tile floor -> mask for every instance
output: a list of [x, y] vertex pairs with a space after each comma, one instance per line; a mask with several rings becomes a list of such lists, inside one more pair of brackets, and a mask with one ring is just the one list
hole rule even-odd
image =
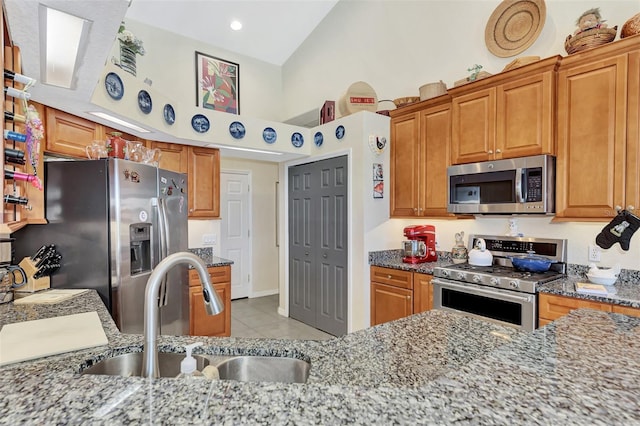
[[275, 295], [256, 298], [239, 299], [231, 301], [231, 337], [240, 337], [292, 339], [315, 340], [325, 340], [333, 336], [293, 319], [281, 316], [277, 313], [279, 296]]

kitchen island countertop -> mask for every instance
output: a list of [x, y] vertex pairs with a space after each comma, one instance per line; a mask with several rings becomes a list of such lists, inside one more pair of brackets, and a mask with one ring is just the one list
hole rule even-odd
[[81, 367], [108, 355], [141, 350], [142, 336], [120, 334], [96, 293], [89, 292], [55, 305], [0, 305], [0, 324], [97, 310], [109, 341], [108, 345], [0, 367], [0, 424], [61, 424], [269, 424], [410, 423], [447, 424], [455, 422], [479, 424], [626, 424], [640, 422], [640, 318], [589, 310], [578, 310], [531, 334], [442, 311], [430, 311], [325, 341], [303, 341], [260, 339], [179, 337], [160, 337], [160, 351], [176, 351], [183, 344], [201, 340], [205, 344], [195, 352], [217, 354], [257, 354], [289, 356], [310, 360], [312, 367], [307, 384], [260, 383], [99, 376], [79, 374]]

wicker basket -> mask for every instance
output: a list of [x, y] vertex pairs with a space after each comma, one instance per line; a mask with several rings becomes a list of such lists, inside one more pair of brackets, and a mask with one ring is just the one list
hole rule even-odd
[[614, 40], [617, 33], [617, 26], [610, 28], [591, 29], [591, 30], [584, 31], [574, 36], [570, 35], [565, 39], [565, 49], [569, 55], [581, 51], [600, 46]]
[[397, 108], [398, 108], [420, 101], [420, 97], [412, 96], [408, 97], [404, 97], [395, 99], [393, 101]]
[[629, 37], [635, 35], [640, 34], [640, 12], [631, 18], [627, 21], [625, 23], [622, 27], [620, 33], [621, 38]]

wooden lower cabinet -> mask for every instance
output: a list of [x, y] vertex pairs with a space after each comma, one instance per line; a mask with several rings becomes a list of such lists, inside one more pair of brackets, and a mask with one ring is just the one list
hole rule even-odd
[[560, 296], [543, 293], [539, 294], [539, 312], [538, 310], [539, 328], [567, 314], [573, 310], [582, 308], [586, 308], [608, 312], [620, 313], [631, 316], [636, 316], [640, 317], [640, 309], [587, 300], [564, 296]]
[[433, 288], [431, 284], [431, 275], [380, 267], [372, 266], [370, 274], [371, 280], [371, 310], [370, 321], [372, 326], [406, 317], [410, 315], [432, 309]]
[[230, 336], [231, 332], [231, 266], [209, 267], [208, 269], [214, 288], [224, 304], [224, 311], [219, 314], [211, 316], [207, 314], [204, 306], [203, 293], [199, 277], [195, 270], [189, 270], [190, 330], [190, 335], [201, 336]]

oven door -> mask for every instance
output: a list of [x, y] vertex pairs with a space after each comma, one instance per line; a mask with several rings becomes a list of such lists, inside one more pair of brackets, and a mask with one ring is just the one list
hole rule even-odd
[[432, 283], [434, 287], [433, 309], [442, 309], [456, 312], [473, 317], [521, 329], [525, 331], [532, 331], [536, 328], [537, 320], [537, 303], [535, 294], [517, 292], [438, 278], [433, 278]]

